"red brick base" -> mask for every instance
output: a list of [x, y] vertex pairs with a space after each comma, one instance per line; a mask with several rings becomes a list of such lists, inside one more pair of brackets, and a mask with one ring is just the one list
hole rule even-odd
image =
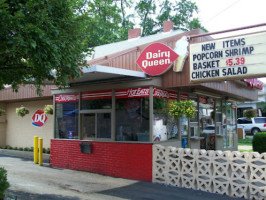
[[[86, 171], [106, 175], [123, 178], [146, 181], [152, 182], [152, 144], [121, 143], [109, 142], [96, 142], [68, 140], [59, 140], [55, 139], [51, 141], [51, 146], [50, 165], [54, 167], [63, 168]], [[88, 142], [92, 144], [92, 150], [91, 154], [81, 153], [80, 146], [80, 142]]]

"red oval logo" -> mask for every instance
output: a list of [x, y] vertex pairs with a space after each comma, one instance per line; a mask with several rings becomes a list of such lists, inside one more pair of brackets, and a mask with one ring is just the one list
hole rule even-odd
[[47, 117], [44, 112], [44, 110], [37, 110], [32, 117], [32, 124], [35, 126], [40, 127], [44, 125], [48, 118]]
[[145, 48], [143, 52], [140, 55], [136, 62], [141, 68], [144, 72], [150, 75], [155, 76], [160, 75], [166, 72], [172, 64], [178, 57], [178, 53], [177, 55], [172, 49], [165, 45], [161, 43], [154, 43]]

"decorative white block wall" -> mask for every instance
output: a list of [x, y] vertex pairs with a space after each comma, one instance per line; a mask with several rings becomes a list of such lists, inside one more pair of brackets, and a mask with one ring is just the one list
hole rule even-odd
[[153, 182], [161, 183], [174, 186], [195, 189], [215, 193], [223, 194], [236, 197], [240, 197], [248, 199], [262, 200], [266, 200], [266, 153], [261, 154], [257, 153], [250, 153], [246, 152], [242, 153], [235, 151], [234, 152], [228, 151], [211, 151], [191, 149], [186, 149], [171, 147], [165, 147], [161, 145], [153, 145]]

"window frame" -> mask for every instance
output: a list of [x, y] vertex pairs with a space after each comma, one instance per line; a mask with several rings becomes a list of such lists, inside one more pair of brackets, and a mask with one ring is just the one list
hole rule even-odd
[[[67, 93], [57, 94], [53, 95], [53, 103], [54, 113], [53, 117], [54, 125], [54, 138], [57, 139], [62, 139], [75, 140], [79, 140], [80, 138], [80, 125], [79, 127], [80, 121], [80, 93], [76, 92], [72, 93]], [[72, 103], [75, 102], [77, 103], [78, 114], [77, 115], [78, 119], [77, 120], [77, 131], [78, 135], [77, 138], [63, 138], [57, 137], [57, 130], [56, 130], [59, 125], [57, 123], [57, 117], [56, 113], [57, 113], [56, 105], [59, 104], [68, 103]]]
[[80, 124], [81, 128], [82, 126], [82, 118], [81, 120], [82, 116], [81, 115], [84, 114], [95, 114], [95, 137], [84, 137], [84, 134], [82, 130], [80, 130], [81, 141], [82, 140], [91, 140], [91, 139], [99, 141], [102, 140], [108, 140], [108, 141], [112, 140], [112, 130], [111, 132], [110, 138], [98, 138], [97, 127], [98, 129], [97, 124], [97, 114], [100, 114], [109, 113], [111, 118], [110, 121], [111, 119], [111, 126], [110, 128], [112, 129], [112, 111], [113, 113], [112, 109], [99, 109], [95, 110], [80, 110]]

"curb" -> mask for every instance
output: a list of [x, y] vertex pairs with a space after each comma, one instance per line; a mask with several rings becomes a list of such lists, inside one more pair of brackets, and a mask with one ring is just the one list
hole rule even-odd
[[[33, 152], [22, 151], [12, 150], [4, 149], [0, 149], [0, 155], [12, 156], [22, 158], [29, 159], [33, 160]], [[50, 154], [47, 154], [43, 153], [43, 162], [48, 163], [49, 163], [50, 159]]]

